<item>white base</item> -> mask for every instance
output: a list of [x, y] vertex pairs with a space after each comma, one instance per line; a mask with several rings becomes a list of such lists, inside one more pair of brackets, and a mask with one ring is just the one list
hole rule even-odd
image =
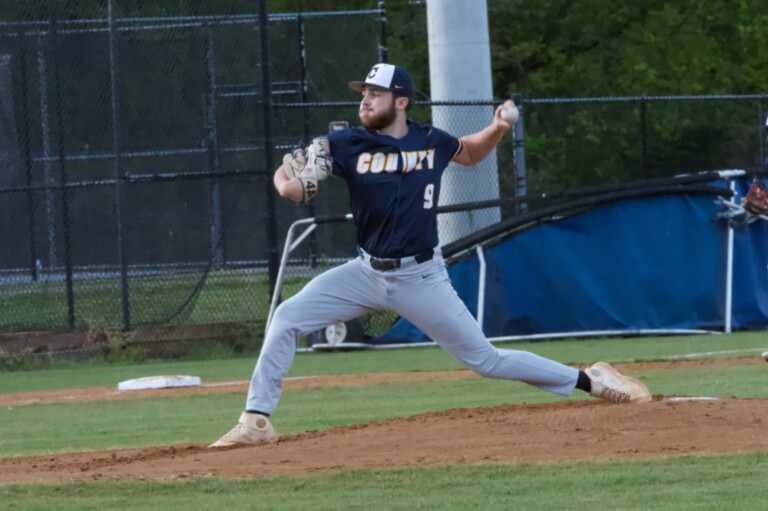
[[193, 386], [200, 385], [201, 379], [195, 376], [190, 376], [176, 375], [174, 376], [153, 376], [123, 381], [118, 384], [118, 390], [134, 390], [160, 388], [174, 387]]
[[662, 400], [662, 402], [677, 402], [698, 401], [716, 401], [721, 399], [717, 397], [667, 397]]
[[351, 343], [344, 342], [337, 344], [316, 344], [312, 345], [311, 350], [323, 350], [332, 351], [336, 350], [340, 351], [344, 351], [363, 350], [372, 349], [374, 345], [369, 344], [365, 343]]

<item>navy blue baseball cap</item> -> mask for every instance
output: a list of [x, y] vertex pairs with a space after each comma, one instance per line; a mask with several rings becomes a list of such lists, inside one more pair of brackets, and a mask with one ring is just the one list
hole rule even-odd
[[365, 86], [373, 86], [391, 91], [397, 94], [412, 98], [414, 94], [414, 84], [412, 79], [408, 72], [402, 67], [390, 64], [382, 63], [378, 63], [371, 68], [364, 81], [353, 81], [349, 82], [350, 89], [358, 92], [362, 92]]

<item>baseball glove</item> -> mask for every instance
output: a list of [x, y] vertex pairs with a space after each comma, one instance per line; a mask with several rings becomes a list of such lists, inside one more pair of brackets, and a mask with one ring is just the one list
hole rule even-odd
[[309, 202], [314, 196], [318, 189], [318, 181], [326, 179], [332, 172], [332, 159], [328, 140], [324, 137], [317, 137], [305, 149], [300, 146], [294, 148], [292, 152], [284, 155], [283, 165], [289, 178], [296, 178], [301, 182], [304, 191], [303, 202]]
[[332, 172], [332, 157], [330, 151], [330, 147], [328, 139], [324, 137], [316, 137], [306, 149], [306, 166], [312, 168], [314, 173], [318, 180], [323, 180], [329, 177]]
[[291, 178], [295, 177], [299, 177], [299, 175], [306, 165], [306, 155], [305, 151], [302, 147], [298, 146], [289, 153], [286, 153], [283, 158], [283, 164], [289, 177]]
[[741, 203], [742, 207], [754, 215], [765, 215], [768, 211], [768, 187], [755, 177], [746, 197], [742, 198]]
[[298, 179], [302, 185], [303, 189], [303, 202], [306, 203], [310, 201], [316, 193], [318, 188], [318, 180], [314, 172], [307, 169], [307, 161], [305, 149], [300, 146], [296, 146], [290, 153], [286, 153], [283, 158], [283, 166], [288, 177]]

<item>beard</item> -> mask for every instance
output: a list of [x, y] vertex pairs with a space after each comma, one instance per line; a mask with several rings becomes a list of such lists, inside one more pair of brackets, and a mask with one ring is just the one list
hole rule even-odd
[[389, 108], [383, 112], [377, 115], [363, 117], [362, 113], [359, 112], [359, 119], [365, 128], [372, 131], [377, 131], [385, 128], [390, 125], [395, 121], [396, 113], [394, 99]]

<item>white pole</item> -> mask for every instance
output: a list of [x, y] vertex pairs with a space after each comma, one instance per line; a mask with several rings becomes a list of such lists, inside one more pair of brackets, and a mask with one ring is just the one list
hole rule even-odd
[[271, 302], [265, 326], [265, 332], [268, 328], [272, 317], [277, 306], [281, 291], [281, 286], [285, 268], [289, 254], [293, 249], [291, 244], [294, 236], [294, 231], [299, 225], [308, 224], [314, 225], [314, 218], [306, 218], [304, 219], [298, 220], [291, 224], [288, 231], [278, 272]]
[[[427, 0], [427, 20], [429, 51], [431, 97], [433, 101], [493, 100], [490, 49], [486, 0]], [[500, 198], [496, 154], [495, 149], [484, 161], [472, 167], [450, 164], [442, 178], [439, 205], [446, 205]], [[480, 131], [492, 122], [494, 110], [493, 105], [476, 105], [472, 106], [433, 106], [432, 111], [432, 124], [458, 137]], [[443, 245], [501, 220], [499, 207], [480, 210], [439, 214], [438, 221], [439, 240]]]
[[[730, 222], [728, 223], [727, 240], [726, 267], [725, 312], [725, 333], [731, 333], [732, 329], [732, 303], [733, 257], [734, 229]], [[730, 189], [735, 192], [735, 180], [730, 180]], [[734, 192], [732, 202], [736, 205], [736, 196]]]
[[479, 262], [479, 277], [477, 307], [477, 312], [476, 316], [478, 324], [482, 331], [484, 319], [484, 302], [486, 282], [486, 261], [485, 261], [483, 248], [479, 245], [476, 246], [476, 251]]

